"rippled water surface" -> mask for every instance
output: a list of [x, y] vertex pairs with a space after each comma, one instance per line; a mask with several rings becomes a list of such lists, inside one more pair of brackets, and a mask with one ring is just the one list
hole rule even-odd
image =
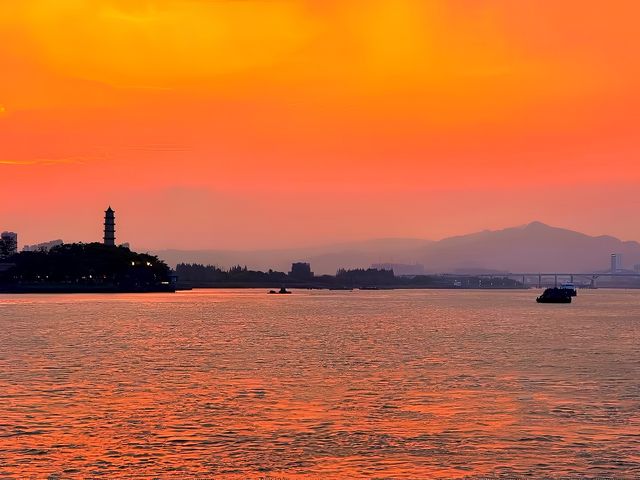
[[534, 291], [412, 291], [296, 292], [288, 296], [266, 295], [264, 291], [212, 290], [150, 295], [58, 295], [22, 296], [0, 295], [0, 478], [449, 478], [523, 475], [640, 478], [640, 291], [582, 291], [572, 305], [537, 305]]

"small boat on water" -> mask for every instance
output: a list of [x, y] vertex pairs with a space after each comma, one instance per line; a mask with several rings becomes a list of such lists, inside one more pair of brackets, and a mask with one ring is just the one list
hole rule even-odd
[[283, 285], [279, 291], [271, 290], [267, 293], [272, 294], [290, 294], [293, 292], [286, 290], [286, 289]]
[[537, 303], [560, 303], [564, 304], [572, 302], [572, 297], [568, 290], [561, 288], [547, 288], [543, 293], [543, 294], [536, 299]]
[[561, 284], [560, 288], [566, 290], [569, 295], [569, 296], [573, 297], [577, 296], [577, 289], [574, 283], [570, 282], [566, 282]]

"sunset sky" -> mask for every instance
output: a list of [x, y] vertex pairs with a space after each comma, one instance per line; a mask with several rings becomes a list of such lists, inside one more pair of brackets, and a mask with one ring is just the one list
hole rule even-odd
[[0, 0], [0, 229], [18, 231], [21, 245], [61, 238], [68, 242], [100, 240], [103, 212], [109, 204], [117, 211], [118, 240], [139, 248], [246, 248], [306, 245], [380, 237], [436, 238], [488, 228], [501, 228], [537, 220], [590, 233], [640, 240], [640, 1], [415, 0]]

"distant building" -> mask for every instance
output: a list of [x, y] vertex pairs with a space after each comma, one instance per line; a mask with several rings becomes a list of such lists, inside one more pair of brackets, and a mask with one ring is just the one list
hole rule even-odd
[[635, 272], [640, 272], [640, 264], [635, 264], [633, 268]]
[[18, 237], [17, 233], [13, 232], [6, 231], [1, 233], [0, 236], [1, 240], [10, 244], [10, 249], [7, 251], [8, 255], [12, 255], [18, 252]]
[[314, 279], [314, 274], [311, 270], [310, 264], [303, 262], [295, 262], [297, 263], [292, 263], [291, 270], [288, 274], [293, 278], [304, 280]]
[[39, 251], [48, 252], [51, 248], [62, 245], [63, 243], [62, 239], [58, 239], [47, 242], [31, 245], [26, 245], [23, 247], [23, 251], [27, 251], [35, 252]]
[[104, 229], [104, 245], [111, 246], [115, 246], [115, 212], [110, 206], [105, 212]]
[[622, 254], [618, 253], [614, 253], [612, 254], [611, 255], [611, 268], [610, 266], [611, 273], [614, 273], [619, 272], [623, 269], [622, 264]]
[[410, 264], [388, 263], [377, 263], [371, 265], [371, 268], [382, 270], [393, 270], [395, 276], [407, 276], [424, 275], [425, 271], [424, 266], [420, 264]]

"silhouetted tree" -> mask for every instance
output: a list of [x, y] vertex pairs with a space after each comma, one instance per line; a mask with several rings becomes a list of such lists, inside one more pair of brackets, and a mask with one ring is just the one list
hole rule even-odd
[[279, 283], [286, 282], [288, 276], [284, 273], [271, 270], [267, 272], [249, 270], [246, 266], [236, 265], [225, 271], [216, 266], [196, 264], [188, 264], [182, 263], [177, 265], [176, 272], [180, 282], [191, 283], [235, 283]]
[[105, 284], [124, 287], [135, 287], [148, 286], [168, 281], [171, 273], [169, 267], [155, 256], [133, 252], [125, 247], [106, 246], [101, 243], [77, 244], [65, 244], [54, 247], [48, 251], [21, 252], [11, 257], [11, 261], [15, 265], [0, 277], [4, 283], [51, 283], [74, 284]]
[[392, 285], [396, 283], [396, 278], [392, 270], [370, 268], [368, 269], [353, 269], [349, 270], [343, 269], [339, 269], [336, 274], [336, 281], [345, 285], [368, 285], [372, 286], [383, 285]]

